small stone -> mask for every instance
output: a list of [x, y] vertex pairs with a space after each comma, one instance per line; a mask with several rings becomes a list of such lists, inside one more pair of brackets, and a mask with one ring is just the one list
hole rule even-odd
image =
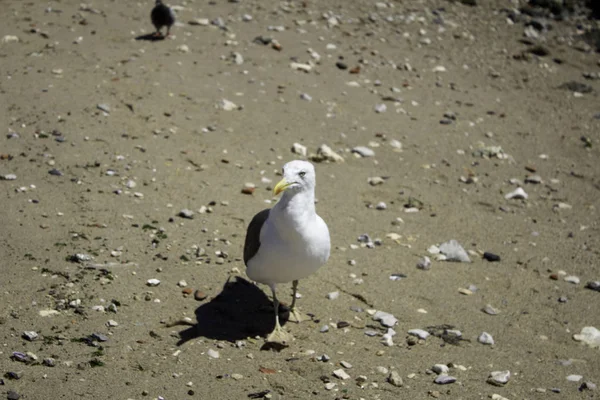
[[161, 283], [160, 280], [153, 278], [154, 279], [150, 279], [147, 281], [147, 285], [152, 287], [157, 286]]
[[319, 331], [322, 333], [325, 333], [329, 331], [329, 325], [323, 325], [320, 329]]
[[566, 379], [571, 382], [578, 382], [583, 379], [583, 376], [579, 375], [572, 374], [567, 376]]
[[591, 326], [583, 327], [579, 334], [574, 334], [573, 337], [574, 340], [583, 342], [593, 348], [600, 348], [600, 331], [596, 328]]
[[243, 194], [247, 194], [249, 195], [253, 194], [256, 188], [256, 186], [252, 183], [249, 182], [245, 183], [241, 191]]
[[341, 70], [345, 70], [348, 69], [348, 65], [340, 61], [337, 61], [339, 62], [335, 62], [337, 63], [335, 64], [337, 68]]
[[325, 389], [329, 391], [333, 390], [336, 386], [337, 384], [333, 382], [329, 382], [324, 385]]
[[505, 195], [505, 199], [527, 199], [529, 195], [525, 192], [523, 188], [519, 187], [513, 191], [508, 193]]
[[310, 95], [306, 93], [302, 93], [300, 96], [301, 99], [309, 102], [312, 101], [312, 96], [310, 96]]
[[187, 22], [191, 25], [200, 26], [207, 26], [210, 24], [210, 20], [206, 18], [197, 18]]
[[111, 112], [111, 108], [108, 104], [104, 103], [99, 103], [101, 104], [97, 104], [97, 109], [98, 109], [108, 114]]
[[344, 368], [348, 369], [351, 369], [353, 365], [348, 362], [342, 360], [341, 362], [340, 360], [340, 366], [341, 364]]
[[343, 369], [338, 369], [333, 371], [333, 375], [339, 379], [344, 380], [346, 380], [350, 378], [350, 374], [349, 376]]
[[194, 293], [194, 299], [198, 301], [202, 301], [208, 297], [208, 295], [202, 291], [200, 290], [196, 290]]
[[588, 390], [592, 391], [597, 389], [597, 385], [595, 383], [591, 382], [583, 382], [579, 389], [580, 391], [584, 390]]
[[372, 186], [376, 186], [384, 183], [386, 181], [381, 177], [369, 177], [367, 181]]
[[488, 252], [484, 252], [483, 257], [486, 260], [490, 262], [498, 262], [502, 259], [501, 258], [500, 256], [493, 253]]
[[0, 180], [5, 180], [10, 181], [18, 179], [16, 178], [18, 177], [14, 174], [8, 174], [0, 176]]
[[373, 316], [374, 321], [380, 321], [381, 324], [386, 327], [392, 327], [396, 325], [398, 321], [392, 314], [381, 311], [377, 311]]
[[431, 261], [429, 257], [425, 256], [421, 258], [420, 258], [416, 265], [418, 269], [427, 270], [431, 269]]
[[358, 146], [353, 148], [352, 147], [352, 152], [358, 154], [362, 157], [371, 157], [375, 156], [375, 152], [371, 149], [367, 147], [363, 146]]
[[19, 400], [21, 397], [18, 393], [12, 390], [9, 390], [7, 393], [7, 400]]
[[383, 210], [387, 209], [387, 206], [385, 202], [379, 202], [378, 204], [377, 202], [376, 209], [379, 210]]
[[492, 336], [488, 333], [486, 332], [482, 332], [478, 338], [478, 342], [479, 342], [486, 345], [492, 345], [494, 344], [494, 340]]
[[37, 339], [38, 339], [39, 335], [34, 331], [24, 331], [22, 335], [23, 338], [29, 341], [33, 341]]
[[235, 110], [239, 108], [236, 104], [226, 99], [223, 99], [219, 102], [218, 107], [225, 111], [231, 111]]
[[461, 245], [455, 240], [451, 240], [444, 243], [439, 247], [441, 253], [446, 256], [446, 261], [467, 262], [471, 262], [471, 261], [467, 253]]
[[400, 375], [396, 370], [390, 372], [389, 376], [387, 377], [387, 381], [392, 385], [398, 387], [402, 387], [403, 385], [403, 381]]
[[374, 109], [376, 113], [383, 113], [387, 111], [387, 107], [386, 104], [383, 103], [375, 105]]
[[105, 342], [109, 340], [108, 336], [101, 333], [95, 332], [96, 333], [92, 333], [91, 338], [100, 342]]
[[180, 287], [185, 288], [187, 286], [187, 282], [185, 280], [181, 280], [176, 284]]
[[500, 312], [498, 310], [489, 304], [488, 304], [481, 310], [484, 312], [489, 315], [496, 315]]
[[244, 63], [244, 59], [242, 55], [238, 52], [232, 52], [231, 54], [231, 58], [235, 64], [240, 65], [241, 65]]
[[326, 298], [330, 300], [334, 300], [338, 298], [339, 298], [340, 293], [337, 291], [333, 292], [331, 292], [326, 295]]
[[220, 356], [219, 352], [213, 349], [209, 349], [207, 352], [207, 354], [210, 358], [214, 359], [218, 359]]
[[567, 276], [563, 279], [567, 282], [574, 284], [579, 284], [580, 282], [580, 278], [576, 276]]
[[511, 375], [510, 371], [506, 370], [504, 371], [495, 371], [491, 372], [489, 378], [488, 376], [487, 382], [493, 385], [498, 386], [502, 386], [506, 384], [509, 380], [511, 376]]
[[449, 371], [449, 367], [447, 365], [443, 364], [436, 364], [430, 369], [434, 372], [439, 375], [447, 375]]
[[45, 358], [42, 362], [43, 365], [49, 367], [54, 367], [56, 364], [55, 360], [56, 359], [48, 357], [50, 358]]
[[317, 150], [317, 154], [311, 157], [312, 160], [316, 162], [321, 162], [325, 161], [332, 162], [345, 162], [344, 158], [335, 152], [328, 146], [326, 144], [322, 144]]
[[468, 289], [463, 288], [459, 288], [459, 290], [458, 290], [460, 294], [467, 295], [472, 295], [473, 293], [474, 292]]
[[408, 331], [408, 333], [409, 335], [418, 337], [419, 339], [426, 340], [430, 335], [430, 333], [424, 330], [420, 329], [412, 329]]
[[117, 321], [113, 320], [108, 320], [106, 324], [107, 327], [117, 327], [119, 325]]
[[595, 291], [600, 292], [600, 281], [589, 281], [586, 285], [585, 287], [588, 289]]
[[54, 168], [50, 170], [47, 172], [51, 175], [56, 176], [63, 176], [63, 172], [62, 172], [59, 170]]
[[455, 383], [457, 379], [455, 377], [447, 375], [439, 375], [435, 378], [434, 383], [442, 385]]
[[299, 143], [294, 143], [292, 146], [292, 152], [301, 156], [306, 157], [307, 153], [307, 147]]
[[194, 212], [188, 209], [182, 209], [178, 214], [180, 217], [188, 219], [193, 219], [194, 215]]
[[185, 44], [180, 44], [182, 45], [177, 46], [177, 50], [182, 53], [189, 53], [190, 51], [189, 46]]

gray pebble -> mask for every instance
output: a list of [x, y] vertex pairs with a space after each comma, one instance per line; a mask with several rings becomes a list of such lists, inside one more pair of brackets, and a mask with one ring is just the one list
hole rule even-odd
[[90, 336], [94, 339], [99, 341], [100, 342], [105, 342], [109, 340], [108, 336], [105, 335], [101, 333], [94, 333]]
[[418, 269], [427, 270], [431, 269], [431, 261], [429, 257], [425, 256], [422, 258], [418, 260], [417, 265], [416, 265]]
[[493, 345], [494, 343], [494, 341], [493, 336], [486, 332], [482, 332], [478, 338], [478, 342], [479, 342], [486, 345]]
[[111, 112], [111, 109], [109, 105], [105, 103], [101, 103], [97, 105], [97, 108], [102, 111], [107, 113], [107, 114]]
[[504, 371], [495, 371], [491, 372], [489, 378], [488, 376], [487, 382], [493, 385], [498, 386], [502, 386], [506, 384], [509, 380], [511, 376], [511, 375], [510, 371], [506, 370]]
[[447, 375], [448, 371], [449, 373], [449, 368], [447, 365], [443, 364], [436, 364], [430, 369], [434, 372], [439, 375]]
[[588, 289], [595, 291], [600, 292], [600, 281], [591, 281], [587, 283], [585, 287]]
[[23, 338], [29, 341], [33, 341], [37, 339], [40, 336], [34, 331], [24, 331], [22, 335]]
[[455, 383], [457, 379], [455, 377], [447, 375], [440, 375], [435, 378], [434, 383], [442, 385]]
[[398, 321], [392, 314], [385, 312], [381, 311], [377, 311], [372, 318], [376, 321], [380, 321], [381, 324], [386, 327], [393, 327]]
[[498, 310], [489, 304], [488, 304], [481, 310], [484, 312], [489, 315], [496, 315], [500, 312]]
[[373, 337], [378, 335], [378, 332], [374, 330], [367, 330], [363, 333], [366, 333], [364, 334], [370, 337]]
[[56, 169], [52, 169], [48, 171], [49, 174], [55, 176], [63, 176], [63, 174], [60, 170]]
[[395, 371], [391, 371], [387, 379], [388, 382], [394, 386], [398, 387], [402, 387], [403, 385], [403, 381], [399, 373], [398, 372], [394, 370]]
[[320, 332], [322, 333], [325, 333], [329, 331], [329, 325], [324, 325], [320, 328]]
[[420, 339], [425, 340], [430, 336], [429, 332], [426, 331], [421, 329], [412, 329], [408, 331], [408, 333], [409, 335], [418, 337]]

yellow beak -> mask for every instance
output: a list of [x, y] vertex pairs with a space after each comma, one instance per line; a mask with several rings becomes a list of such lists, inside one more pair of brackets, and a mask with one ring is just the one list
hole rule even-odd
[[273, 190], [274, 195], [277, 195], [282, 192], [286, 190], [291, 184], [287, 182], [285, 178], [281, 179], [276, 185]]

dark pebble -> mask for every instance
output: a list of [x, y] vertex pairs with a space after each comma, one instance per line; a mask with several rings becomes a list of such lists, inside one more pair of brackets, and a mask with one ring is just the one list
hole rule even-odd
[[337, 324], [337, 328], [340, 329], [342, 329], [350, 326], [350, 323], [349, 323], [345, 321], [339, 321]]
[[591, 281], [587, 283], [585, 287], [588, 289], [595, 291], [600, 292], [600, 281]]
[[442, 119], [441, 121], [440, 119], [440, 124], [445, 125], [450, 125], [452, 122], [452, 120], [448, 119]]
[[51, 175], [56, 176], [63, 176], [63, 173], [60, 171], [56, 169], [52, 169], [47, 172]]
[[94, 333], [90, 336], [94, 339], [99, 341], [100, 342], [105, 342], [109, 340], [108, 336], [105, 335], [100, 333]]
[[16, 372], [10, 371], [5, 374], [6, 379], [7, 378], [13, 380], [18, 380], [22, 378], [25, 372], [21, 371]]
[[500, 256], [493, 253], [488, 252], [484, 252], [483, 257], [486, 260], [490, 262], [497, 262], [501, 260]]
[[569, 81], [559, 86], [559, 89], [569, 90], [570, 91], [582, 93], [591, 93], [593, 90], [592, 86], [575, 81]]
[[18, 393], [11, 390], [7, 392], [7, 400], [19, 400], [21, 396]]
[[340, 61], [336, 62], [336, 67], [341, 70], [345, 70], [349, 68], [348, 67], [347, 64], [344, 63]]

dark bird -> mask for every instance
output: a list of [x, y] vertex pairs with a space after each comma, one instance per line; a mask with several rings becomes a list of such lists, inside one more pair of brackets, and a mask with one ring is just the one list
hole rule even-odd
[[169, 35], [170, 29], [173, 24], [174, 24], [176, 19], [175, 14], [172, 9], [163, 3], [162, 0], [156, 0], [155, 6], [152, 10], [151, 15], [151, 20], [156, 29], [155, 36], [162, 36], [161, 29], [165, 26], [167, 27], [167, 31], [165, 37]]

